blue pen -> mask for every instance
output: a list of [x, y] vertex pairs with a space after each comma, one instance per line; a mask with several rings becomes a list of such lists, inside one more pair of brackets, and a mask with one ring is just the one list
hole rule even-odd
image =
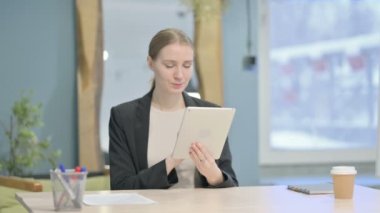
[[86, 166], [82, 166], [81, 168], [81, 172], [86, 172], [87, 170]]
[[[59, 165], [59, 169], [61, 173], [65, 173], [66, 171], [65, 167], [61, 162]], [[66, 175], [64, 175], [64, 177], [65, 181], [69, 183], [70, 181], [68, 176]]]
[[64, 173], [66, 170], [63, 164], [61, 164], [63, 163], [59, 164], [59, 168], [62, 173]]

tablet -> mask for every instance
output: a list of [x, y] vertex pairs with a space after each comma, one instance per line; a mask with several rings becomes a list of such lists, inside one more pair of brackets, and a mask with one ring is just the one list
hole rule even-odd
[[288, 185], [287, 188], [294, 191], [303, 193], [311, 195], [316, 194], [333, 194], [333, 184], [331, 183], [321, 183], [317, 184], [308, 184], [292, 185]]
[[189, 153], [190, 146], [194, 142], [202, 143], [210, 152], [215, 159], [219, 159], [225, 143], [235, 112], [234, 108], [206, 107], [186, 107], [181, 125], [178, 134], [176, 143], [172, 155], [173, 158], [182, 159], [186, 159], [190, 158]]

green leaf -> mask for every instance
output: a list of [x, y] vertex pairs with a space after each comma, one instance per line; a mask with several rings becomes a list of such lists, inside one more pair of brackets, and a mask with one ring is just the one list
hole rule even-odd
[[48, 160], [50, 164], [55, 166], [57, 160], [61, 154], [60, 150], [49, 150], [51, 142], [50, 138], [40, 140], [34, 130], [43, 126], [42, 115], [42, 103], [33, 104], [31, 100], [31, 92], [27, 94], [23, 93], [20, 98], [21, 99], [15, 101], [11, 111], [10, 127], [3, 127], [6, 139], [10, 146], [11, 151], [8, 156], [1, 161], [0, 166], [0, 171], [6, 170], [9, 175], [20, 175], [24, 173], [26, 169], [34, 167], [43, 160]]

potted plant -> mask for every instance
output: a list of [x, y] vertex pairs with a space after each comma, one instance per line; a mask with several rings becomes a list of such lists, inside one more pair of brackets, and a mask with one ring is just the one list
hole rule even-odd
[[20, 98], [14, 102], [10, 116], [9, 127], [4, 122], [0, 122], [3, 134], [0, 134], [0, 142], [9, 144], [9, 154], [0, 157], [0, 174], [12, 176], [21, 176], [26, 175], [27, 170], [33, 168], [41, 162], [41, 161], [46, 160], [51, 164], [51, 168], [55, 168], [57, 160], [61, 154], [60, 150], [50, 150], [50, 145], [51, 143], [50, 138], [43, 139], [39, 139], [35, 130], [43, 126], [42, 115], [42, 103], [35, 104], [31, 102], [31, 94], [26, 95], [25, 92]]

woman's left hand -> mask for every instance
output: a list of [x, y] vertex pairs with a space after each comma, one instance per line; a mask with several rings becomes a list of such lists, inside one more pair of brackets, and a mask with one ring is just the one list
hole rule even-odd
[[207, 148], [202, 145], [201, 143], [196, 142], [191, 144], [190, 151], [190, 156], [198, 170], [203, 176], [205, 176], [209, 184], [214, 186], [219, 184], [223, 182], [223, 175], [221, 171], [217, 165], [213, 157], [209, 152]]

